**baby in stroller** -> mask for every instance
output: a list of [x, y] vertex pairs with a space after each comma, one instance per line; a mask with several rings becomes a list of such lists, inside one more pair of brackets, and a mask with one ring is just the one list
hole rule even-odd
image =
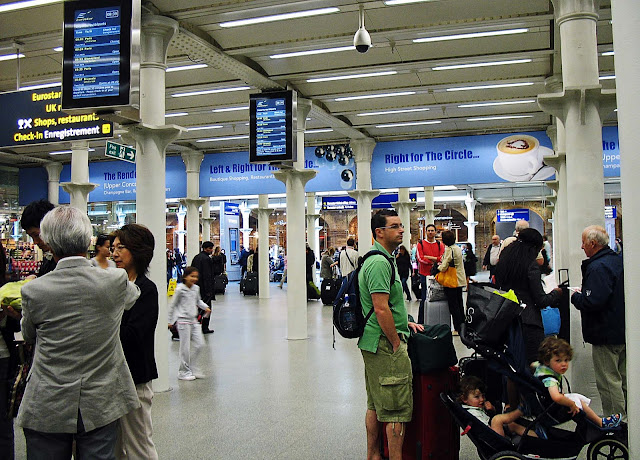
[[550, 398], [557, 404], [568, 407], [571, 415], [576, 415], [580, 410], [584, 411], [586, 417], [598, 426], [604, 428], [614, 428], [621, 424], [621, 414], [615, 414], [605, 417], [598, 416], [589, 406], [591, 400], [580, 394], [574, 393], [563, 394], [562, 389], [562, 376], [566, 373], [573, 355], [573, 350], [570, 344], [564, 340], [550, 335], [540, 344], [539, 355], [540, 362], [533, 362], [534, 376], [542, 382], [549, 392]]

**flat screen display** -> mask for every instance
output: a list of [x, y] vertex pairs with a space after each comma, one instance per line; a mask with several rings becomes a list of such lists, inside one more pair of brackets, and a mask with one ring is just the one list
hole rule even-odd
[[296, 116], [296, 93], [292, 91], [281, 91], [277, 92], [263, 93], [250, 95], [250, 163], [266, 163], [288, 161], [295, 161], [297, 157], [294, 125]]
[[100, 0], [90, 1], [64, 2], [64, 32], [63, 87], [62, 102], [63, 108], [94, 108], [114, 106], [124, 106], [130, 104], [131, 74], [131, 0]]

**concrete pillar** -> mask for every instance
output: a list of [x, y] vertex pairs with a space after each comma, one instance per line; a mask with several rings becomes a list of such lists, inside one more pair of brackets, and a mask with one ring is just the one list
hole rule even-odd
[[[628, 433], [640, 433], [640, 350], [640, 313], [637, 308], [637, 300], [640, 296], [640, 285], [637, 281], [640, 276], [640, 271], [636, 263], [640, 254], [640, 250], [634, 243], [636, 229], [640, 228], [640, 213], [635, 199], [640, 193], [637, 173], [640, 169], [640, 159], [636, 152], [636, 147], [640, 141], [640, 133], [637, 122], [640, 118], [640, 97], [636, 89], [640, 73], [640, 62], [638, 58], [638, 46], [640, 35], [637, 25], [640, 21], [640, 12], [634, 0], [613, 0], [611, 4], [613, 23], [613, 36], [615, 56], [616, 83], [618, 94], [618, 119], [621, 160], [621, 179], [623, 210], [623, 241], [632, 242], [625, 246], [624, 268], [625, 274], [626, 336], [628, 397], [627, 402], [629, 428]], [[636, 436], [629, 436], [630, 458], [640, 458], [640, 438]]]
[[61, 163], [55, 162], [51, 162], [44, 165], [48, 175], [48, 200], [53, 204], [57, 206], [59, 203], [59, 198], [60, 176], [63, 166]]
[[249, 224], [249, 220], [251, 212], [250, 208], [248, 207], [246, 202], [243, 202], [239, 207], [240, 211], [242, 215], [242, 227], [240, 230], [242, 233], [242, 244], [248, 251], [249, 247], [249, 239], [252, 229]]
[[[561, 119], [566, 129], [567, 208], [568, 234], [567, 258], [571, 284], [579, 286], [581, 279], [580, 265], [585, 256], [581, 248], [581, 233], [586, 226], [595, 224], [604, 225], [604, 191], [602, 157], [602, 125], [601, 116], [608, 114], [615, 105], [615, 93], [601, 89], [598, 77], [596, 28], [598, 0], [553, 0], [555, 16], [560, 32], [563, 80], [563, 90], [559, 93], [538, 95], [538, 102], [542, 109]], [[573, 371], [583, 376], [572, 385], [578, 393], [596, 394], [590, 346], [578, 347], [582, 342], [582, 337], [578, 326], [572, 321], [572, 341], [575, 346], [575, 353], [573, 361]]]
[[259, 266], [258, 270], [259, 284], [259, 298], [266, 299], [270, 297], [269, 286], [269, 217], [272, 211], [268, 206], [268, 195], [262, 193], [259, 197], [259, 207], [257, 208], [258, 216], [258, 240], [259, 244], [258, 249], [258, 258]]
[[348, 192], [349, 196], [357, 200], [358, 234], [358, 251], [361, 256], [367, 253], [372, 244], [372, 236], [370, 224], [372, 212], [371, 204], [373, 199], [379, 195], [379, 191], [375, 191], [371, 189], [371, 167], [372, 155], [376, 142], [372, 139], [358, 139], [351, 141], [351, 146], [353, 150], [356, 167], [356, 190]]
[[404, 245], [408, 252], [410, 253], [411, 249], [410, 214], [411, 210], [415, 205], [415, 203], [411, 202], [409, 198], [409, 188], [400, 188], [398, 194], [398, 201], [392, 204], [401, 220], [405, 229], [402, 245]]
[[211, 241], [211, 224], [215, 219], [211, 218], [210, 205], [210, 198], [206, 197], [204, 202], [202, 205], [202, 219], [201, 217], [202, 225], [202, 242]]
[[177, 236], [177, 247], [182, 255], [185, 253], [185, 238], [186, 232], [185, 228], [186, 208], [184, 205], [181, 205], [177, 213], [176, 212], [178, 223], [178, 229], [175, 233]]
[[61, 184], [64, 190], [70, 194], [70, 205], [86, 213], [87, 212], [88, 194], [97, 187], [97, 184], [89, 183], [89, 171], [88, 152], [89, 146], [88, 141], [73, 141], [71, 144], [72, 148], [71, 169], [71, 181], [66, 183]]
[[477, 202], [470, 193], [465, 199], [465, 203], [467, 210], [467, 221], [463, 222], [468, 229], [468, 234], [467, 241], [471, 243], [475, 251], [477, 252], [475, 237], [475, 227], [479, 224], [475, 219], [475, 207], [477, 204]]
[[436, 209], [434, 203], [434, 187], [430, 186], [428, 187], [424, 187], [424, 206], [423, 213], [425, 225], [432, 224], [435, 222], [435, 218], [439, 212], [439, 209]]
[[317, 175], [316, 170], [304, 170], [304, 133], [307, 116], [311, 108], [311, 101], [298, 97], [297, 140], [298, 159], [291, 168], [282, 169], [274, 173], [275, 178], [286, 184], [287, 258], [287, 339], [292, 340], [299, 340], [308, 338], [307, 325], [307, 306], [305, 248], [305, 184]]
[[143, 13], [141, 36], [140, 95], [140, 113], [141, 123], [130, 128], [129, 134], [136, 140], [137, 149], [136, 182], [136, 200], [137, 222], [149, 228], [155, 239], [154, 255], [149, 268], [149, 277], [156, 285], [159, 295], [159, 323], [156, 329], [155, 341], [156, 361], [159, 377], [153, 383], [154, 392], [169, 390], [168, 373], [168, 348], [169, 336], [166, 330], [167, 306], [166, 253], [165, 151], [167, 145], [181, 134], [182, 129], [174, 125], [164, 126], [166, 53], [171, 40], [178, 31], [178, 22], [166, 17]]
[[[319, 232], [320, 228], [318, 224], [320, 215], [316, 209], [315, 193], [311, 192], [306, 194], [306, 215], [307, 237], [307, 243], [311, 248], [316, 256], [316, 260], [321, 260], [320, 254], [322, 249], [320, 248], [319, 239]], [[319, 283], [317, 271], [313, 269], [313, 281], [317, 286]]]
[[199, 240], [200, 229], [199, 207], [204, 204], [205, 200], [199, 197], [199, 176], [201, 163], [204, 157], [203, 153], [192, 150], [183, 151], [181, 155], [186, 167], [187, 183], [187, 198], [179, 201], [186, 207], [187, 224], [186, 237], [187, 235], [186, 258], [188, 264], [200, 251]]

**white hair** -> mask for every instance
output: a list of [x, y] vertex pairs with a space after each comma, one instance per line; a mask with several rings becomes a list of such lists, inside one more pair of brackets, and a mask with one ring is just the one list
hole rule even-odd
[[515, 225], [515, 231], [518, 232], [519, 232], [527, 228], [529, 228], [529, 222], [525, 220], [518, 220]]
[[86, 214], [76, 208], [68, 206], [61, 206], [55, 208], [45, 215], [40, 225], [41, 237], [50, 247], [52, 251], [57, 257], [62, 258], [75, 255], [85, 254], [89, 247], [93, 231], [90, 221]]
[[601, 246], [608, 246], [609, 242], [609, 235], [603, 227], [595, 225], [586, 227], [583, 231], [583, 235], [585, 240], [589, 242], [594, 242]]

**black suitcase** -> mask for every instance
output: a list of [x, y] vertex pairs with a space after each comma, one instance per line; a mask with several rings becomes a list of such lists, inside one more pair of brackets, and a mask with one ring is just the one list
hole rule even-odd
[[411, 280], [411, 289], [413, 293], [419, 301], [422, 297], [421, 287], [420, 280], [420, 275], [418, 274], [413, 274]]
[[248, 272], [245, 276], [243, 289], [243, 293], [245, 296], [250, 295], [256, 295], [258, 292], [258, 278], [256, 273], [252, 272]]
[[322, 281], [321, 288], [321, 300], [324, 305], [332, 305], [336, 298], [342, 284], [342, 280], [335, 278], [327, 278]]
[[228, 279], [227, 275], [223, 273], [223, 274], [216, 275], [214, 278], [214, 293], [217, 294], [224, 294], [226, 289], [226, 285], [228, 284]]
[[307, 284], [307, 300], [317, 300], [321, 298], [321, 293], [317, 286], [315, 285], [313, 281], [309, 281]]

